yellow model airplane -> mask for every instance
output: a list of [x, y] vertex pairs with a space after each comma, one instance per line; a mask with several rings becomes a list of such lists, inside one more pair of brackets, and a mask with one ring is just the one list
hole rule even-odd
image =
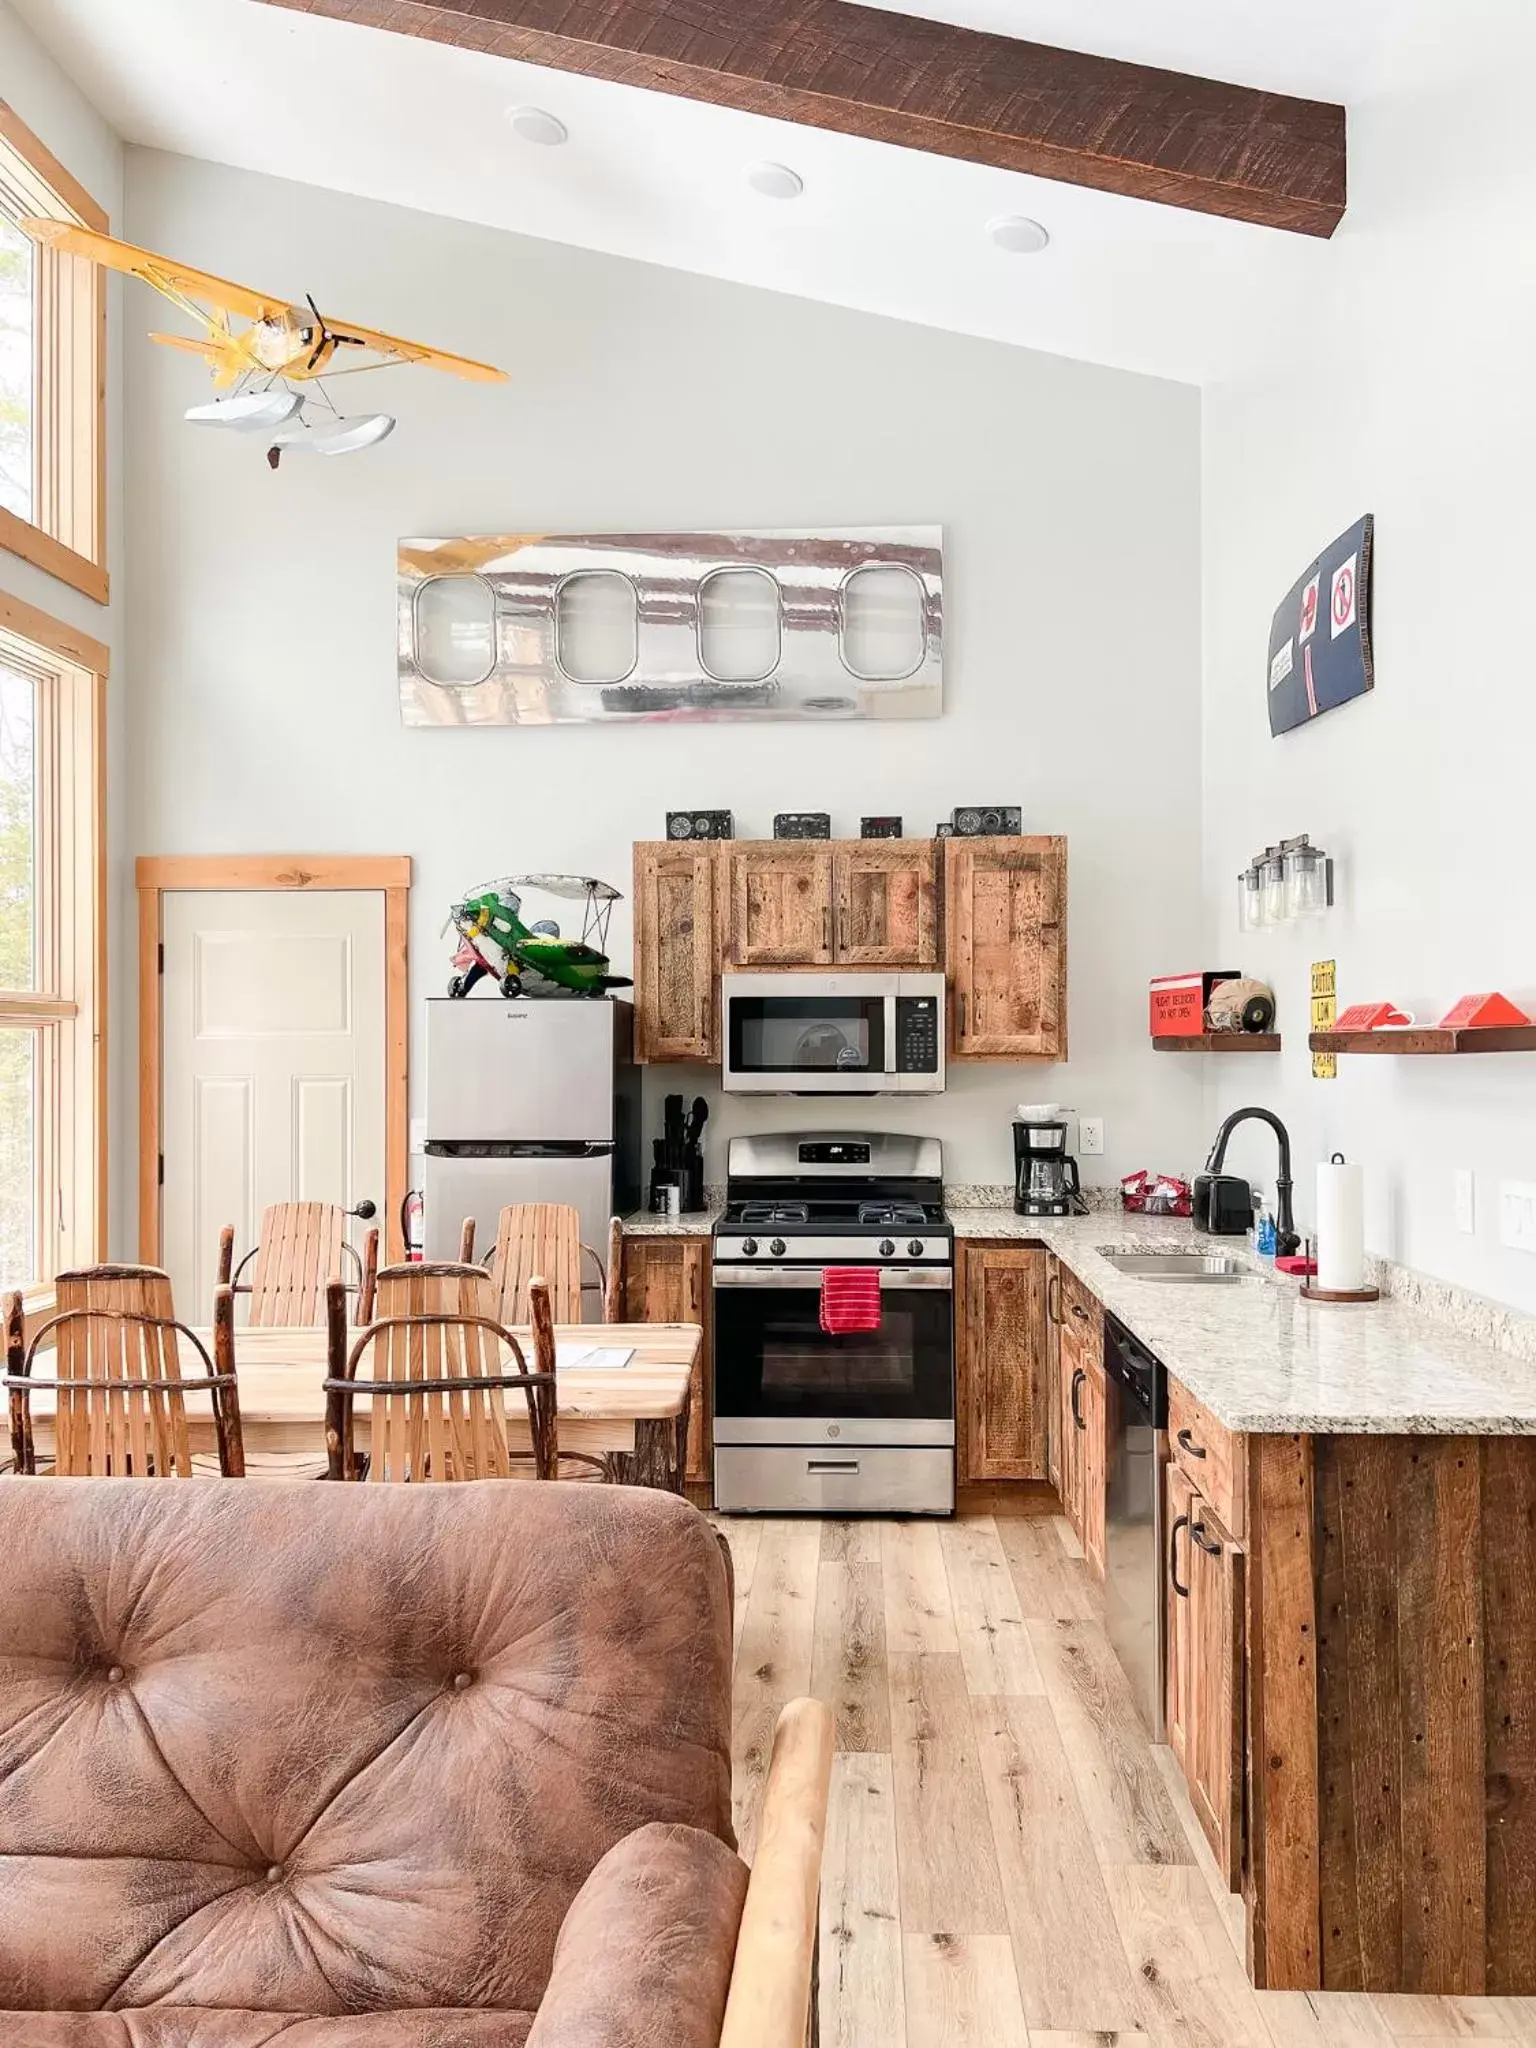
[[[227, 395], [187, 410], [187, 420], [269, 434], [268, 461], [275, 470], [285, 448], [337, 455], [375, 444], [394, 429], [394, 417], [384, 414], [346, 416], [338, 412], [321, 379], [392, 364], [421, 364], [475, 381], [505, 382], [505, 371], [349, 322], [328, 322], [310, 298], [302, 307], [177, 263], [149, 251], [62, 220], [29, 217], [19, 224], [37, 241], [138, 278], [152, 286], [204, 329], [203, 338], [155, 333], [151, 340], [202, 356], [211, 368], [216, 390]], [[364, 351], [377, 360], [336, 365], [341, 354]], [[251, 323], [237, 333], [231, 315]], [[295, 384], [312, 386], [312, 396], [292, 388]]]

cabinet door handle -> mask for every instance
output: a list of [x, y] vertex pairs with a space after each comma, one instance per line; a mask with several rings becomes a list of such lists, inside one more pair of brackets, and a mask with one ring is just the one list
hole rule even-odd
[[1063, 1319], [1059, 1311], [1060, 1293], [1061, 1282], [1059, 1272], [1052, 1271], [1048, 1277], [1047, 1296], [1046, 1304], [1048, 1321], [1058, 1326], [1062, 1324]]
[[860, 1461], [856, 1458], [807, 1458], [807, 1474], [857, 1474], [860, 1469]]
[[1192, 1458], [1203, 1461], [1208, 1456], [1207, 1451], [1194, 1440], [1188, 1428], [1180, 1428], [1176, 1435], [1176, 1443]]
[[824, 906], [821, 913], [822, 921], [822, 950], [828, 954], [831, 950], [831, 916], [829, 907]]
[[1171, 1586], [1176, 1595], [1185, 1599], [1189, 1599], [1189, 1587], [1185, 1584], [1181, 1584], [1177, 1575], [1177, 1539], [1180, 1529], [1190, 1527], [1190, 1516], [1181, 1514], [1174, 1522], [1170, 1534], [1169, 1557], [1169, 1573]]
[[958, 1012], [958, 1029], [957, 1036], [962, 1039], [965, 1035], [967, 1028], [967, 1011], [966, 992], [962, 989], [957, 992]]
[[1191, 1521], [1189, 1525], [1190, 1538], [1202, 1551], [1213, 1557], [1219, 1557], [1222, 1553], [1223, 1545], [1208, 1536], [1204, 1523]]
[[839, 926], [839, 948], [841, 952], [846, 954], [849, 949], [849, 926], [848, 909], [846, 904], [840, 904], [838, 916]]
[[1069, 1401], [1072, 1418], [1077, 1430], [1086, 1431], [1086, 1422], [1081, 1412], [1078, 1396], [1080, 1387], [1085, 1381], [1086, 1375], [1083, 1369], [1079, 1368], [1074, 1371], [1069, 1389]]

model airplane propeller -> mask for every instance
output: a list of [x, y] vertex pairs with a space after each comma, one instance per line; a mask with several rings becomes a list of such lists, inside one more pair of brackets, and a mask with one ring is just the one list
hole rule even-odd
[[[382, 440], [396, 424], [388, 414], [343, 415], [330, 397], [323, 378], [401, 363], [417, 363], [475, 381], [504, 382], [507, 373], [488, 365], [324, 315], [310, 296], [302, 307], [224, 280], [69, 222], [28, 217], [19, 223], [38, 242], [142, 279], [203, 328], [202, 337], [154, 333], [151, 340], [202, 356], [211, 368], [215, 389], [225, 395], [187, 410], [187, 420], [265, 435], [272, 468], [291, 447], [331, 455], [353, 452]], [[374, 357], [372, 361], [352, 361], [353, 351]], [[231, 316], [250, 323], [237, 332]]]

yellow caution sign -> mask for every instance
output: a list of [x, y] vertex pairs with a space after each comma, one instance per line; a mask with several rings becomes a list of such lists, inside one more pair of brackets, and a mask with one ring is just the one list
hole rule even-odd
[[[1337, 1018], [1336, 964], [1334, 960], [1313, 962], [1311, 970], [1311, 1031], [1331, 1031]], [[1321, 1080], [1337, 1078], [1337, 1053], [1313, 1051], [1312, 1060], [1313, 1077]]]

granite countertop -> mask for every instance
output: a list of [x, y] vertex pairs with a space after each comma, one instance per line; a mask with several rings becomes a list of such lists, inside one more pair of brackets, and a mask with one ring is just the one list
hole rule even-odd
[[956, 1206], [950, 1213], [959, 1239], [1036, 1241], [1047, 1246], [1223, 1424], [1235, 1431], [1398, 1434], [1536, 1434], [1536, 1362], [1478, 1341], [1455, 1327], [1387, 1297], [1374, 1304], [1317, 1304], [1301, 1300], [1298, 1282], [1255, 1264], [1252, 1275], [1233, 1285], [1183, 1284], [1133, 1278], [1107, 1264], [1102, 1250], [1199, 1248], [1249, 1258], [1242, 1241], [1197, 1237], [1188, 1221], [1111, 1213], [1061, 1219], [1023, 1218], [1011, 1210]]
[[630, 1237], [659, 1236], [708, 1236], [724, 1206], [723, 1195], [707, 1189], [708, 1200], [703, 1210], [684, 1213], [675, 1218], [640, 1210], [621, 1219], [623, 1234]]

